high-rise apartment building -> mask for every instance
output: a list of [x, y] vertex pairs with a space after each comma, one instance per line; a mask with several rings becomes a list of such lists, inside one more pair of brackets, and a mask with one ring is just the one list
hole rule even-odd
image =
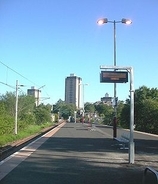
[[40, 99], [40, 95], [41, 91], [39, 89], [35, 89], [35, 88], [33, 85], [30, 90], [29, 88], [27, 91], [27, 94], [33, 96], [35, 99], [35, 103], [37, 107], [39, 104]]
[[75, 74], [70, 74], [70, 76], [68, 77], [66, 77], [65, 82], [65, 101], [66, 103], [70, 103], [75, 104], [78, 109], [81, 108], [82, 104], [81, 103], [81, 85], [80, 85], [82, 81], [82, 79], [81, 78], [74, 75]]

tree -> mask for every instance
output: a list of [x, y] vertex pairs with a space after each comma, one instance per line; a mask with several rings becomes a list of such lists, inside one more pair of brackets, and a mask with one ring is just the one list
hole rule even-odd
[[57, 104], [53, 105], [53, 108], [52, 112], [54, 113], [58, 113], [59, 112], [61, 107], [66, 104], [65, 103], [65, 102], [60, 99], [55, 103]]
[[151, 99], [148, 99], [144, 100], [136, 105], [136, 116], [135, 120], [136, 122], [136, 126], [137, 130], [140, 130], [145, 132], [154, 133], [158, 133], [158, 118], [157, 120], [158, 114], [158, 102], [155, 101]]
[[17, 98], [19, 98], [18, 101], [18, 116], [20, 117], [24, 114], [29, 114], [33, 113], [33, 111], [35, 107], [35, 98], [32, 96], [30, 96], [22, 94], [22, 95]]
[[61, 116], [65, 119], [68, 119], [70, 115], [71, 116], [74, 116], [74, 111], [76, 111], [76, 108], [74, 104], [65, 104], [67, 103], [63, 104], [60, 108], [60, 112], [59, 110], [60, 116]]
[[36, 124], [43, 124], [47, 122], [51, 122], [51, 117], [49, 109], [43, 104], [39, 104], [41, 105], [37, 106], [34, 112], [36, 120]]
[[117, 125], [119, 126], [121, 122], [120, 120], [121, 116], [122, 110], [124, 107], [125, 103], [123, 101], [119, 101], [118, 103], [117, 110]]
[[84, 104], [84, 108], [85, 112], [94, 113], [95, 112], [95, 108], [94, 104], [90, 103], [89, 104], [88, 102]]
[[0, 135], [7, 134], [5, 133], [10, 133], [10, 135], [13, 131], [13, 124], [14, 120], [13, 116], [8, 115], [7, 110], [5, 108], [5, 103], [1, 101], [0, 102]]
[[0, 102], [0, 116], [3, 116], [7, 114], [6, 111], [5, 107], [5, 103], [1, 101]]
[[67, 119], [70, 117], [68, 116], [74, 116], [74, 111], [76, 111], [76, 106], [74, 104], [70, 103], [68, 104], [67, 102], [66, 104], [64, 100], [63, 102], [60, 98], [54, 106], [53, 105], [53, 110], [52, 112], [56, 114], [59, 113], [60, 117], [64, 117], [62, 118]]
[[102, 104], [104, 103], [97, 105], [95, 105], [96, 112], [97, 111], [99, 115], [99, 116], [103, 118], [103, 123], [106, 124], [111, 124], [113, 116], [113, 114], [114, 110], [113, 110], [112, 106], [110, 106], [106, 104]]
[[143, 87], [139, 87], [139, 89], [135, 90], [135, 100], [137, 103], [147, 99], [151, 99], [156, 100], [158, 101], [158, 89], [156, 88], [151, 88], [151, 89], [145, 86], [141, 86]]
[[[136, 130], [138, 130], [153, 133], [158, 133], [158, 118], [157, 120], [158, 114], [158, 89], [156, 88], [151, 88], [151, 89], [145, 86], [140, 87], [140, 88], [135, 90], [135, 105], [134, 112], [135, 110], [135, 115], [134, 119], [135, 119]], [[124, 127], [129, 128], [130, 120], [130, 99], [127, 99], [125, 104], [120, 114], [120, 124]]]
[[105, 110], [106, 112], [106, 107], [107, 105], [102, 103], [98, 105], [95, 105], [95, 108], [99, 115], [100, 117], [103, 113], [104, 115]]
[[114, 110], [113, 110], [112, 106], [105, 105], [104, 114], [104, 121], [103, 119], [104, 124], [110, 125], [112, 123], [113, 115]]
[[[35, 105], [35, 98], [31, 96], [28, 96], [23, 94], [19, 94], [18, 97], [18, 129], [21, 130], [22, 130], [28, 127], [28, 125], [32, 125], [36, 123], [38, 124], [42, 124], [47, 122], [51, 122], [51, 107], [48, 103], [47, 105], [42, 104], [37, 107]], [[13, 133], [14, 128], [15, 116], [15, 106], [16, 98], [15, 93], [9, 92], [8, 92], [4, 95], [0, 96], [0, 135]]]
[[131, 104], [127, 103], [127, 100], [126, 102], [122, 108], [121, 112], [120, 113], [119, 124], [124, 128], [129, 128], [130, 126], [130, 105]]
[[15, 114], [15, 94], [11, 92], [6, 92], [6, 94], [1, 96], [0, 98], [1, 104], [2, 102], [5, 106], [5, 110], [7, 111], [8, 115], [13, 116], [14, 118]]

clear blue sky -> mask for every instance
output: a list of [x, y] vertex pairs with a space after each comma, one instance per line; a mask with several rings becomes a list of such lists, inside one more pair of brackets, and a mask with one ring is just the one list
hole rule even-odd
[[[73, 73], [82, 78], [83, 82], [90, 84], [85, 87], [85, 102], [93, 102], [98, 101], [107, 93], [113, 97], [113, 84], [100, 83], [99, 75], [100, 73], [100, 65], [113, 65], [113, 24], [109, 23], [99, 27], [96, 22], [99, 18], [106, 17], [110, 20], [120, 20], [124, 18], [132, 19], [132, 24], [128, 26], [120, 23], [116, 25], [117, 43], [117, 66], [132, 66], [134, 69], [134, 86], [136, 90], [143, 85], [156, 88], [158, 85], [158, 20], [157, 16], [158, 8], [158, 0], [147, 1], [141, 0], [119, 0], [48, 0], [0, 0], [0, 62], [0, 81], [14, 87], [17, 79], [20, 84], [27, 85], [21, 89], [25, 92], [32, 86], [40, 87], [44, 85], [41, 96], [46, 97], [50, 96], [50, 100], [44, 101], [52, 104], [57, 102], [58, 98], [64, 100], [65, 86], [65, 78]], [[120, 100], [125, 100], [129, 94], [129, 83], [117, 85], [117, 95]], [[8, 91], [13, 91], [15, 90], [1, 83], [0, 84], [0, 93], [4, 94]], [[9, 67], [4, 66], [3, 63]]]

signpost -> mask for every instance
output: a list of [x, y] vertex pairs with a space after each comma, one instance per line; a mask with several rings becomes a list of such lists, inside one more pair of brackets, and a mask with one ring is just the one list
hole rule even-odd
[[[101, 71], [100, 78], [100, 82], [105, 83], [114, 83], [115, 86], [116, 84], [117, 83], [124, 83], [128, 82], [128, 72], [121, 71], [117, 71], [116, 70], [112, 71]], [[117, 102], [116, 91], [115, 91], [113, 104], [114, 108], [114, 112], [113, 127], [113, 138], [116, 138], [117, 136], [117, 118], [116, 116], [117, 112], [116, 107], [117, 109]]]
[[[105, 82], [106, 83], [107, 81], [111, 83], [119, 83], [128, 82], [128, 72], [130, 75], [130, 133], [129, 150], [129, 163], [133, 164], [134, 162], [134, 158], [135, 154], [134, 150], [135, 148], [133, 136], [134, 132], [134, 84], [133, 69], [132, 67], [128, 67], [110, 66], [100, 66], [100, 69], [108, 69], [112, 70], [113, 69], [115, 71], [101, 71], [100, 78], [101, 76], [101, 82]], [[122, 70], [127, 71], [125, 72], [121, 72], [123, 71]], [[120, 70], [121, 70], [121, 71], [117, 71]]]

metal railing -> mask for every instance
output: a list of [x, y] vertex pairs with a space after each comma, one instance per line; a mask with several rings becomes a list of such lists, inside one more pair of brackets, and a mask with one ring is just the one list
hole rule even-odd
[[[148, 177], [147, 177], [147, 174], [149, 170], [149, 172], [152, 173], [154, 175], [154, 181], [153, 182], [151, 181], [151, 178], [150, 178], [150, 182], [148, 178], [149, 184], [158, 184], [158, 172], [154, 169], [150, 167], [145, 168], [145, 170], [144, 170], [144, 174], [143, 174], [143, 184], [147, 184], [147, 179]], [[152, 183], [151, 182], [152, 182]]]

